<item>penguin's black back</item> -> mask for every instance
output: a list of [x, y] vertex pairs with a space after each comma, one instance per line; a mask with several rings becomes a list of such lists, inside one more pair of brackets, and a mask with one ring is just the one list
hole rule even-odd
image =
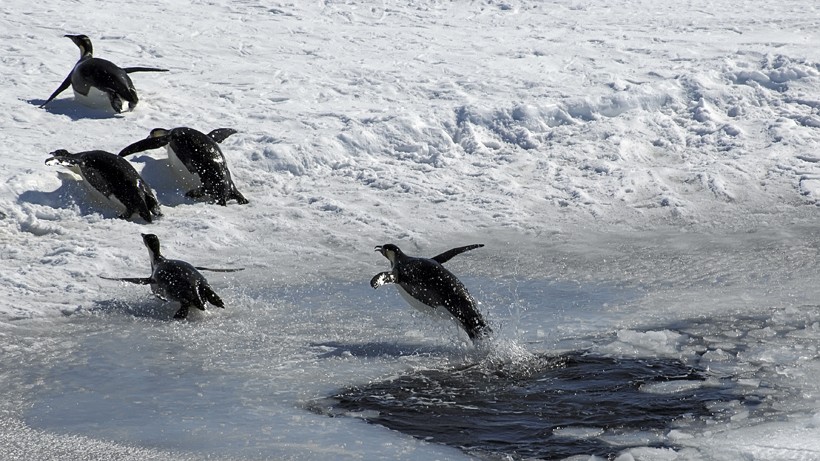
[[138, 97], [132, 81], [126, 72], [111, 62], [100, 58], [85, 58], [76, 65], [71, 76], [71, 82], [74, 90], [86, 96], [91, 87], [118, 95], [122, 99], [134, 106], [138, 101]]

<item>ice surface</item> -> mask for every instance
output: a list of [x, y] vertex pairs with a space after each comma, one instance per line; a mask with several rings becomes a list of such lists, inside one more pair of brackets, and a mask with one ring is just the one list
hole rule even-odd
[[[734, 400], [714, 405], [714, 425], [682, 424], [663, 433], [631, 433], [612, 440], [622, 459], [814, 459], [820, 457], [820, 313], [817, 263], [820, 124], [819, 18], [814, 2], [803, 0], [770, 3], [635, 1], [624, 4], [570, 1], [391, 2], [341, 1], [310, 2], [208, 1], [150, 3], [119, 0], [99, 3], [5, 1], [0, 9], [0, 36], [3, 40], [0, 189], [0, 375], [5, 397], [0, 405], [0, 458], [65, 459], [82, 452], [89, 459], [463, 459], [465, 453], [348, 418], [328, 418], [308, 412], [304, 404], [348, 386], [425, 369], [446, 369], [479, 359], [509, 361], [520, 355], [583, 350], [606, 356], [661, 357], [697, 366], [759, 400], [752, 412]], [[156, 190], [165, 216], [151, 225], [116, 219], [117, 211], [91, 199], [85, 187], [42, 163], [54, 149], [118, 151], [158, 127], [235, 128], [240, 132], [221, 143], [235, 182], [251, 204], [222, 207], [190, 201], [160, 149], [129, 158]], [[429, 255], [472, 242], [487, 244], [481, 251], [447, 263], [478, 300], [498, 336], [495, 351], [476, 351], [454, 326], [415, 316], [393, 289], [371, 290], [366, 282], [387, 265], [371, 248], [392, 241], [410, 254]], [[207, 267], [245, 267], [241, 273], [207, 275], [228, 308], [197, 313], [186, 324], [168, 321], [175, 308], [150, 297], [146, 287], [110, 282], [97, 276], [147, 276], [149, 266], [139, 233], [158, 233], [167, 255]], [[97, 55], [121, 65], [169, 68], [169, 73], [132, 75], [141, 101], [133, 112], [116, 115], [82, 106], [67, 90], [44, 110], [38, 108], [76, 62], [77, 50], [64, 33], [89, 34]], [[649, 386], [644, 392], [673, 393], [681, 388]], [[674, 441], [675, 450], [651, 446], [658, 441]]]

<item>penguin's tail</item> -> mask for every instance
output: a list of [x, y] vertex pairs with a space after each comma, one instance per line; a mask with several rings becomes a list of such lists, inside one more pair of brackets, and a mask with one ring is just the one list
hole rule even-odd
[[229, 196], [229, 199], [234, 199], [236, 200], [238, 204], [248, 204], [249, 202], [237, 189], [235, 186], [232, 186]]
[[474, 343], [481, 340], [485, 339], [491, 336], [493, 332], [491, 328], [485, 324], [466, 329], [466, 331], [469, 337]]
[[493, 334], [493, 331], [480, 314], [476, 312], [476, 315], [469, 317], [462, 322], [464, 329], [470, 338], [474, 343], [489, 337]]
[[205, 283], [201, 283], [198, 288], [199, 293], [201, 297], [210, 303], [221, 308], [225, 308], [224, 303], [218, 295]]

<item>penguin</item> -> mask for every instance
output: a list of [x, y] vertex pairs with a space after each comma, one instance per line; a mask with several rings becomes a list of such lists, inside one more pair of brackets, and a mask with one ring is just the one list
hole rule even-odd
[[45, 160], [46, 165], [59, 164], [66, 166], [80, 174], [85, 181], [96, 191], [118, 208], [126, 210], [119, 217], [127, 220], [136, 212], [148, 223], [153, 222], [153, 216], [158, 217], [162, 216], [159, 203], [150, 187], [128, 161], [114, 154], [100, 150], [94, 150], [72, 154], [62, 148], [50, 153], [51, 157]]
[[187, 318], [191, 306], [204, 311], [206, 302], [221, 308], [225, 307], [221, 298], [214, 292], [205, 278], [199, 271], [226, 272], [236, 272], [244, 269], [215, 269], [203, 267], [196, 267], [184, 261], [167, 259], [160, 252], [160, 242], [157, 236], [153, 234], [141, 234], [144, 244], [148, 250], [151, 263], [151, 276], [143, 278], [115, 278], [100, 276], [104, 279], [120, 281], [144, 285], [150, 285], [154, 295], [163, 300], [177, 302], [181, 305], [174, 315], [174, 319], [181, 320]]
[[195, 187], [184, 195], [193, 198], [206, 198], [223, 206], [231, 199], [235, 199], [239, 205], [250, 203], [237, 189], [233, 182], [224, 156], [219, 146], [222, 141], [238, 131], [228, 128], [218, 128], [206, 134], [188, 127], [179, 127], [171, 129], [157, 128], [151, 131], [149, 137], [126, 147], [118, 154], [123, 157], [139, 152], [166, 146], [170, 166]]
[[391, 262], [391, 270], [377, 274], [369, 281], [374, 290], [387, 283], [396, 283], [400, 293], [411, 306], [425, 313], [452, 318], [456, 320], [474, 342], [489, 335], [492, 331], [477, 308], [476, 302], [458, 278], [441, 265], [460, 253], [485, 246], [481, 244], [477, 244], [454, 248], [431, 258], [414, 257], [406, 255], [394, 243], [375, 247], [375, 251], [379, 252]]
[[85, 35], [66, 35], [80, 50], [80, 58], [64, 81], [40, 107], [43, 108], [68, 87], [72, 85], [77, 100], [85, 105], [107, 109], [111, 109], [116, 113], [123, 113], [123, 102], [128, 102], [128, 110], [132, 111], [138, 102], [138, 95], [128, 74], [138, 72], [166, 72], [166, 69], [143, 67], [131, 67], [121, 68], [109, 61], [93, 57], [93, 48], [90, 39]]

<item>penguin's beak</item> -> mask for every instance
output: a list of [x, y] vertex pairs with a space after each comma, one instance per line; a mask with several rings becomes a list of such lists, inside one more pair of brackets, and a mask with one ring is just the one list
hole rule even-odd
[[383, 248], [382, 246], [376, 246], [374, 250], [374, 251], [379, 252], [384, 255]]
[[45, 164], [50, 166], [56, 164], [61, 164], [69, 159], [66, 158], [67, 151], [63, 150], [58, 150], [50, 153], [51, 157], [50, 157], [45, 160]]

